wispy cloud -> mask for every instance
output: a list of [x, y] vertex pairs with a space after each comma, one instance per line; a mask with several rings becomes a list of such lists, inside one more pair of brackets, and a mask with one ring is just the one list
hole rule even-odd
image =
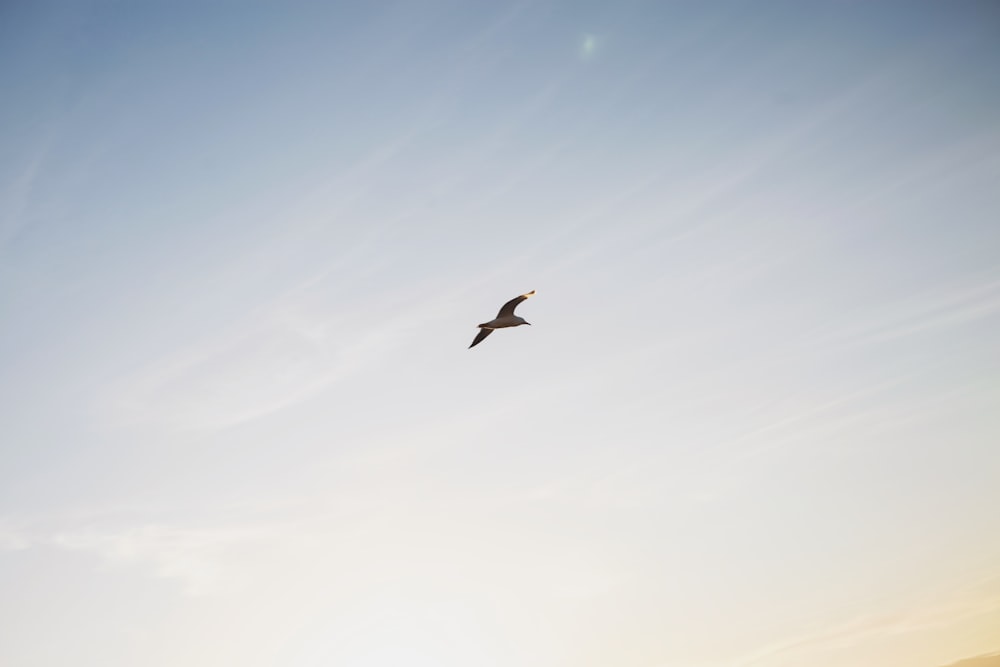
[[455, 292], [425, 290], [410, 284], [411, 300], [395, 293], [389, 299], [371, 295], [364, 301], [349, 297], [333, 305], [326, 295], [331, 274], [325, 271], [222, 330], [207, 333], [200, 341], [187, 345], [112, 383], [99, 399], [96, 409], [114, 425], [153, 423], [185, 430], [215, 430], [246, 422], [300, 403], [372, 365], [387, 363], [407, 336], [447, 305]]
[[[36, 517], [25, 529], [15, 530], [0, 522], [0, 551], [17, 551], [46, 547], [95, 555], [111, 566], [132, 565], [149, 568], [155, 576], [178, 581], [186, 595], [202, 595], [217, 590], [225, 583], [232, 583], [224, 575], [227, 570], [223, 561], [229, 551], [239, 546], [273, 536], [261, 523], [204, 527], [181, 526], [174, 524], [125, 521], [109, 522], [109, 517], [122, 513], [90, 512], [82, 515], [78, 512], [64, 512], [48, 517]], [[82, 527], [81, 522], [94, 524]]]
[[962, 326], [1000, 313], [1000, 281], [994, 273], [972, 281], [966, 281], [961, 284], [938, 287], [879, 308], [877, 312], [856, 317], [851, 324], [816, 334], [812, 337], [811, 346], [859, 346], [888, 342], [916, 334]]
[[6, 520], [0, 518], [0, 552], [5, 551], [17, 551], [27, 549], [30, 545], [30, 541], [27, 535], [21, 530]]
[[904, 635], [955, 625], [964, 621], [1000, 611], [1000, 575], [992, 573], [971, 581], [957, 591], [928, 597], [908, 609], [877, 615], [864, 615], [844, 622], [836, 626], [780, 641], [740, 657], [729, 663], [732, 667], [749, 667], [768, 663], [778, 658], [799, 660], [808, 663], [810, 654], [847, 649], [882, 637]]
[[32, 194], [37, 180], [42, 173], [51, 143], [51, 138], [41, 144], [25, 162], [23, 167], [18, 175], [10, 181], [0, 195], [0, 252], [25, 228], [29, 221], [27, 216]]
[[944, 666], [947, 667], [996, 667], [1000, 666], [1000, 652], [993, 652], [995, 653], [986, 654], [964, 659], [954, 663]]
[[166, 525], [151, 524], [115, 532], [92, 530], [57, 533], [50, 538], [49, 544], [65, 550], [93, 553], [113, 565], [131, 564], [146, 565], [159, 577], [177, 580], [182, 584], [184, 592], [189, 595], [203, 595], [217, 590], [231, 580], [224, 577], [231, 560], [230, 552], [238, 548], [251, 548], [251, 544], [274, 536], [258, 527], [230, 527], [224, 530], [183, 528]]

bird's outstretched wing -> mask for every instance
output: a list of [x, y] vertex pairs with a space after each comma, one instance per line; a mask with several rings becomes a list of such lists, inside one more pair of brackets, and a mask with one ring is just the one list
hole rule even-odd
[[512, 316], [516, 307], [522, 302], [535, 294], [535, 290], [532, 290], [513, 299], [504, 304], [498, 313], [497, 318]]
[[490, 335], [493, 331], [492, 329], [481, 328], [473, 341], [469, 347], [470, 349], [478, 344], [483, 341], [486, 337]]

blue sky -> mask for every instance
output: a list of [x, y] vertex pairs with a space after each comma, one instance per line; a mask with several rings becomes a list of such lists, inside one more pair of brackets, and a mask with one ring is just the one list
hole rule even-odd
[[[939, 665], [1000, 648], [999, 484], [1000, 196], [1000, 14], [990, 2], [752, 3], [558, 2], [242, 3], [8, 2], [0, 12], [0, 581], [0, 662], [6, 665], [340, 665], [344, 667], [495, 665], [666, 667]], [[518, 310], [533, 326], [499, 332], [469, 351], [475, 328], [509, 298], [534, 288], [539, 292]]]

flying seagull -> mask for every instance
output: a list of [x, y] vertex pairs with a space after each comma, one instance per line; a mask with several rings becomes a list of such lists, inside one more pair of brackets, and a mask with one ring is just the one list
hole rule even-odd
[[480, 343], [496, 329], [517, 326], [524, 324], [531, 325], [521, 317], [514, 315], [515, 308], [522, 302], [535, 294], [535, 289], [512, 299], [504, 304], [498, 313], [496, 318], [488, 322], [477, 325], [481, 329], [469, 347], [473, 347]]

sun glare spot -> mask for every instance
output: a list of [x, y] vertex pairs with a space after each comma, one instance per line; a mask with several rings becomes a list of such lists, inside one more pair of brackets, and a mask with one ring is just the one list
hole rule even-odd
[[593, 59], [595, 56], [599, 46], [599, 40], [597, 36], [592, 34], [584, 34], [579, 41], [578, 53], [581, 60], [586, 61]]

